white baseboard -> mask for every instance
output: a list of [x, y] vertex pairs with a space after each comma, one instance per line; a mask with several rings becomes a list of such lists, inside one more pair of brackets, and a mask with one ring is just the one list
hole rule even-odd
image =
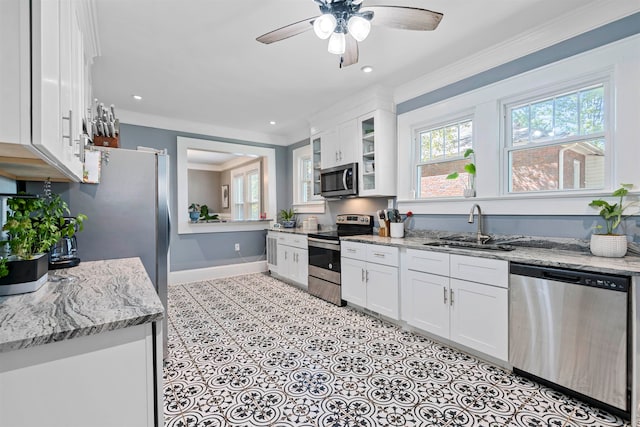
[[253, 262], [227, 265], [196, 269], [169, 272], [169, 285], [201, 281], [240, 275], [263, 272], [268, 270], [266, 260]]

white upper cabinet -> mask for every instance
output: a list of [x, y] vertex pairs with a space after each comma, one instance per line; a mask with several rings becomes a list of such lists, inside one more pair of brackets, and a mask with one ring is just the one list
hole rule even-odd
[[357, 124], [356, 120], [349, 120], [331, 129], [325, 131], [320, 134], [321, 142], [321, 163], [322, 169], [325, 169], [337, 166], [355, 162], [355, 143], [357, 139]]
[[[84, 151], [83, 120], [86, 116], [89, 98], [88, 68], [94, 55], [88, 52], [86, 41], [89, 24], [84, 21], [89, 14], [86, 3], [73, 0], [35, 0], [30, 3], [17, 0], [2, 1], [1, 10], [2, 20], [8, 19], [5, 12], [10, 14], [15, 22], [9, 29], [1, 29], [0, 52], [8, 54], [7, 77], [3, 66], [2, 89], [14, 87], [8, 99], [0, 99], [0, 110], [18, 112], [19, 117], [11, 123], [1, 121], [0, 126], [0, 154], [4, 157], [12, 157], [14, 161], [0, 167], [17, 178], [82, 180]], [[24, 159], [39, 159], [43, 161], [41, 165]], [[14, 37], [4, 37], [9, 30]]]
[[382, 110], [377, 110], [359, 118], [357, 122], [357, 148], [359, 155], [359, 196], [394, 196], [396, 191], [396, 117], [394, 113]]

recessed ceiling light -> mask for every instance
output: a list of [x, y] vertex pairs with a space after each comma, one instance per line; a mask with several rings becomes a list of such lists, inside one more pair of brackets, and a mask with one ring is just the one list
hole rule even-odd
[[365, 73], [369, 73], [373, 71], [373, 67], [368, 65], [364, 65], [366, 66], [361, 67], [361, 71], [363, 71]]
[[138, 100], [142, 100], [142, 96], [138, 95], [132, 95], [133, 99]]
[[271, 126], [272, 125], [276, 125], [276, 121], [273, 121], [273, 120], [269, 122]]

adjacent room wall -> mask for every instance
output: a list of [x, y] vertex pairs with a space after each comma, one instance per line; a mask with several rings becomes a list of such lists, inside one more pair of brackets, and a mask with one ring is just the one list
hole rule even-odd
[[[177, 224], [172, 226], [171, 239], [170, 272], [211, 267], [257, 261], [265, 259], [266, 231], [252, 231], [227, 233], [177, 234]], [[144, 146], [162, 150], [166, 149], [170, 157], [170, 204], [171, 216], [175, 222], [177, 209], [185, 209], [189, 206], [176, 206], [177, 197], [176, 160], [177, 156], [176, 145], [177, 137], [181, 136], [254, 146], [274, 148], [276, 152], [277, 182], [284, 182], [286, 178], [286, 167], [287, 147], [276, 146], [204, 135], [126, 124], [121, 124], [121, 147], [127, 149], [135, 149], [139, 146]], [[286, 194], [279, 191], [277, 195], [277, 204], [279, 210], [286, 205]], [[234, 243], [240, 243], [241, 250], [239, 254], [234, 251]], [[220, 181], [225, 181], [223, 176]]]
[[188, 190], [189, 194], [188, 199], [189, 204], [194, 203], [201, 205], [206, 205], [209, 209], [209, 213], [216, 213], [221, 212], [221, 195], [220, 191], [221, 181], [220, 177], [221, 173], [216, 171], [189, 169], [188, 174], [189, 185]]

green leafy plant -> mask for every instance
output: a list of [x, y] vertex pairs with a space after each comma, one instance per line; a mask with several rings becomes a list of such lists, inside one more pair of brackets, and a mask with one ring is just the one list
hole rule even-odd
[[[623, 214], [625, 210], [636, 203], [623, 204], [624, 197], [628, 194], [629, 190], [633, 188], [633, 184], [619, 184], [622, 186], [612, 193], [612, 197], [619, 197], [618, 203], [611, 204], [603, 199], [594, 200], [588, 205], [594, 208], [600, 209], [599, 215], [604, 219], [606, 226], [606, 235], [614, 235], [615, 230], [620, 224], [624, 216]], [[603, 225], [597, 225], [596, 229], [602, 229]]]
[[[476, 173], [475, 158], [474, 149], [467, 149], [464, 153], [463, 157], [466, 159], [469, 158], [472, 162], [465, 164], [464, 169], [468, 174], [467, 178], [467, 182], [464, 184], [466, 188], [471, 189], [475, 188], [475, 177]], [[453, 172], [447, 175], [446, 179], [459, 179], [459, 172]]]
[[211, 215], [209, 213], [209, 209], [207, 205], [202, 205], [200, 208], [200, 219], [203, 220], [216, 220], [220, 218], [217, 214]]
[[[88, 218], [84, 214], [80, 214], [70, 220], [64, 219], [69, 213], [68, 205], [59, 196], [54, 194], [46, 198], [35, 198], [13, 197], [6, 200], [9, 210], [3, 230], [9, 234], [9, 240], [2, 243], [8, 243], [9, 249], [9, 255], [17, 259], [32, 259], [35, 254], [45, 253], [63, 237], [69, 237], [83, 228], [83, 221]], [[2, 277], [2, 270], [0, 266], [0, 277]]]
[[283, 222], [284, 221], [293, 221], [295, 218], [295, 214], [294, 210], [291, 208], [287, 210], [285, 209], [284, 209], [280, 211], [279, 215]]

